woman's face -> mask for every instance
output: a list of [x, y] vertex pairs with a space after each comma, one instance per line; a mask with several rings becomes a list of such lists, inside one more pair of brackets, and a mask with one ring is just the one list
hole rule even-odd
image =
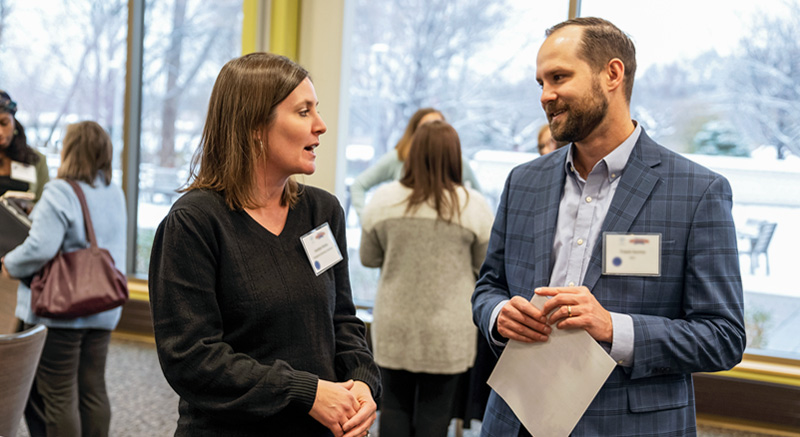
[[317, 109], [318, 102], [314, 87], [310, 79], [306, 78], [295, 88], [291, 94], [276, 107], [276, 115], [274, 123], [268, 128], [266, 145], [266, 164], [268, 173], [275, 174], [282, 178], [300, 173], [310, 175], [315, 171], [316, 148], [319, 144], [319, 136], [326, 132], [327, 128]]
[[12, 140], [14, 135], [15, 124], [13, 115], [4, 111], [3, 113], [0, 113], [0, 150], [5, 149], [10, 146]]

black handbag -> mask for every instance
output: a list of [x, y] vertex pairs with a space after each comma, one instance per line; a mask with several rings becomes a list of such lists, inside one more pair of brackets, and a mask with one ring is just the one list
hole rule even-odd
[[98, 247], [90, 215], [83, 192], [76, 181], [67, 180], [77, 195], [81, 204], [87, 236], [91, 247], [66, 253], [60, 252], [35, 275], [30, 286], [32, 292], [31, 301], [33, 311], [37, 316], [62, 319], [88, 316], [120, 306], [128, 300], [127, 280], [124, 274], [117, 269], [111, 255], [107, 250]]

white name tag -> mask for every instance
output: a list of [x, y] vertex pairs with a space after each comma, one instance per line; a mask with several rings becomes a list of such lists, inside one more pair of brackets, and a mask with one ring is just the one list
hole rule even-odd
[[330, 227], [327, 222], [301, 237], [301, 241], [315, 274], [318, 276], [331, 267], [343, 259]]
[[12, 161], [11, 164], [11, 171], [10, 175], [11, 179], [22, 181], [27, 183], [32, 184], [36, 182], [36, 172], [34, 166], [25, 164], [20, 162]]
[[655, 276], [660, 276], [661, 258], [661, 234], [633, 234], [611, 233], [605, 232], [603, 236], [603, 274], [608, 275]]

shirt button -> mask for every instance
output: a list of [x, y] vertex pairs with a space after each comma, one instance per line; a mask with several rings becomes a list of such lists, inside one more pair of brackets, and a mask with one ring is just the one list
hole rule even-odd
[[592, 201], [592, 197], [591, 196], [587, 196], [586, 198], [586, 202], [589, 203]]
[[573, 283], [572, 281], [568, 283], [568, 287], [569, 286], [571, 287], [575, 285], [574, 282]]
[[577, 242], [578, 245], [582, 245], [584, 241], [583, 239], [578, 239]]
[[612, 179], [616, 178], [616, 174], [614, 173], [612, 173], [611, 176]]

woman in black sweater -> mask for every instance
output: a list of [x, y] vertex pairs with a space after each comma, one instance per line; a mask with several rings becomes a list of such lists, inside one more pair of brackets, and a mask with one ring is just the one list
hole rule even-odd
[[295, 174], [311, 174], [315, 169], [315, 150], [326, 127], [316, 109], [317, 97], [306, 70], [284, 57], [256, 52], [230, 61], [223, 67], [213, 89], [201, 144], [192, 167], [193, 180], [158, 228], [152, 250], [149, 276], [150, 296], [159, 359], [166, 378], [180, 396], [177, 435], [278, 436], [365, 436], [374, 419], [380, 387], [378, 370], [367, 347], [364, 324], [355, 316], [348, 275], [344, 213], [335, 197], [319, 189], [299, 185], [290, 177]]

